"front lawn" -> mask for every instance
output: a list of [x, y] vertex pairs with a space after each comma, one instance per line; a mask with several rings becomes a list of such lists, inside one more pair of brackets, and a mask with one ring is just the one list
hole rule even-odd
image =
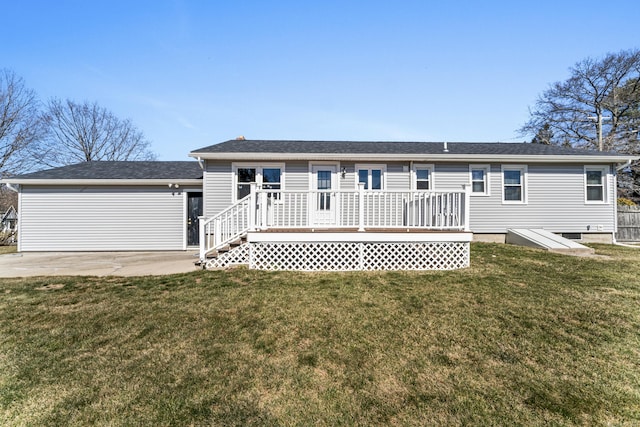
[[595, 425], [638, 425], [640, 419], [640, 250], [597, 245], [598, 258], [575, 258], [506, 245], [472, 244], [472, 268], [449, 272], [302, 273], [238, 270], [155, 277], [125, 278], [66, 277], [60, 278], [0, 279], [0, 425]]

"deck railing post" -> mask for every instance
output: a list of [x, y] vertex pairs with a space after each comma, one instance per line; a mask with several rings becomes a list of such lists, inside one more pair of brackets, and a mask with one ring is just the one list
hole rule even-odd
[[205, 259], [207, 250], [208, 250], [206, 238], [205, 225], [206, 217], [202, 216], [198, 217], [199, 223], [199, 258], [202, 263]]
[[464, 207], [463, 205], [464, 213], [463, 211], [464, 217], [464, 231], [470, 231], [470, 205], [471, 185], [467, 184], [463, 184], [464, 198]]
[[268, 214], [268, 193], [261, 189], [260, 196], [260, 208], [261, 216], [260, 225], [260, 229], [264, 229], [268, 228], [268, 220], [267, 222]]
[[214, 239], [213, 243], [213, 247], [217, 247], [220, 243], [222, 240], [221, 220], [218, 216], [214, 221], [213, 220], [211, 225], [212, 225], [214, 229], [213, 232]]
[[364, 191], [364, 183], [360, 182], [358, 185], [359, 204], [358, 205], [359, 209], [358, 216], [358, 231], [365, 231], [364, 224], [364, 217], [365, 219], [364, 210], [364, 206], [365, 202], [364, 197], [365, 192]]
[[256, 231], [256, 223], [257, 205], [256, 201], [257, 193], [257, 183], [251, 183], [250, 186], [249, 209], [248, 222], [248, 231]]

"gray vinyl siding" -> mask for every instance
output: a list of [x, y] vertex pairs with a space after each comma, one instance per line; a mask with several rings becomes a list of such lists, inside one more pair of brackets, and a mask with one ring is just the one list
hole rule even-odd
[[[613, 232], [615, 228], [615, 193], [614, 180], [611, 174], [607, 177], [609, 204], [586, 204], [584, 191], [584, 165], [538, 164], [528, 165], [528, 177], [526, 187], [528, 202], [524, 204], [502, 204], [502, 173], [501, 164], [495, 163], [490, 165], [488, 181], [490, 196], [471, 195], [470, 228], [475, 233], [505, 233], [508, 228], [544, 228], [553, 232]], [[205, 192], [205, 211], [207, 216], [211, 216], [232, 204], [233, 179], [230, 162], [207, 162], [207, 171], [204, 182]], [[435, 163], [434, 168], [434, 190], [439, 191], [461, 191], [464, 184], [470, 184], [469, 163]], [[386, 189], [392, 191], [408, 191], [411, 187], [410, 162], [386, 162]], [[292, 161], [285, 164], [285, 190], [304, 191], [309, 190], [309, 161]], [[338, 176], [339, 188], [345, 190], [356, 190], [355, 163], [371, 164], [372, 162], [340, 162], [339, 168], [346, 170], [346, 177]]]
[[464, 184], [470, 184], [469, 164], [438, 164], [434, 165], [434, 191], [462, 191]]
[[184, 220], [185, 215], [184, 198], [182, 191], [176, 192], [164, 187], [41, 187], [23, 186], [21, 194], [20, 251], [116, 251], [139, 250], [182, 250], [184, 246], [185, 229]]
[[219, 162], [207, 161], [203, 184], [204, 198], [204, 216], [210, 217], [232, 205], [233, 189], [233, 176], [231, 162]]
[[[553, 232], [574, 232], [578, 233], [595, 232], [613, 232], [615, 228], [615, 191], [613, 175], [607, 176], [609, 204], [585, 204], [584, 173], [584, 165], [551, 165], [537, 164], [528, 166], [528, 177], [525, 189], [528, 193], [527, 204], [502, 204], [502, 170], [500, 164], [492, 164], [490, 174], [491, 196], [471, 196], [471, 230], [477, 233], [504, 233], [509, 228], [543, 228]], [[598, 225], [602, 225], [602, 230], [598, 230]]]
[[404, 163], [388, 163], [386, 173], [386, 189], [390, 191], [406, 191], [410, 190], [410, 177], [408, 164]]
[[285, 177], [284, 188], [288, 191], [309, 191], [309, 164], [305, 161], [300, 161], [298, 162], [287, 162], [285, 165]]

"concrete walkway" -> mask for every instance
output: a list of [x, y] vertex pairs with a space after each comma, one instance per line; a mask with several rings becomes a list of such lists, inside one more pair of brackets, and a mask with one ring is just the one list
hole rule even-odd
[[194, 264], [198, 259], [197, 252], [191, 251], [173, 251], [171, 252], [62, 252], [58, 253], [46, 252], [31, 252], [6, 254], [0, 255], [0, 277], [22, 277], [76, 275], [107, 276], [129, 276], [162, 275], [189, 272], [199, 269]]

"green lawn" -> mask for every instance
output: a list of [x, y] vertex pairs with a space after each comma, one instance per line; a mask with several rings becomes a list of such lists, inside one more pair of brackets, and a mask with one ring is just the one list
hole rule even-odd
[[640, 250], [597, 245], [598, 258], [574, 258], [506, 245], [472, 244], [472, 268], [449, 272], [314, 273], [262, 272], [241, 269], [219, 272], [202, 272], [153, 278], [72, 278], [0, 279], [0, 425], [571, 425], [638, 425], [640, 421]]

